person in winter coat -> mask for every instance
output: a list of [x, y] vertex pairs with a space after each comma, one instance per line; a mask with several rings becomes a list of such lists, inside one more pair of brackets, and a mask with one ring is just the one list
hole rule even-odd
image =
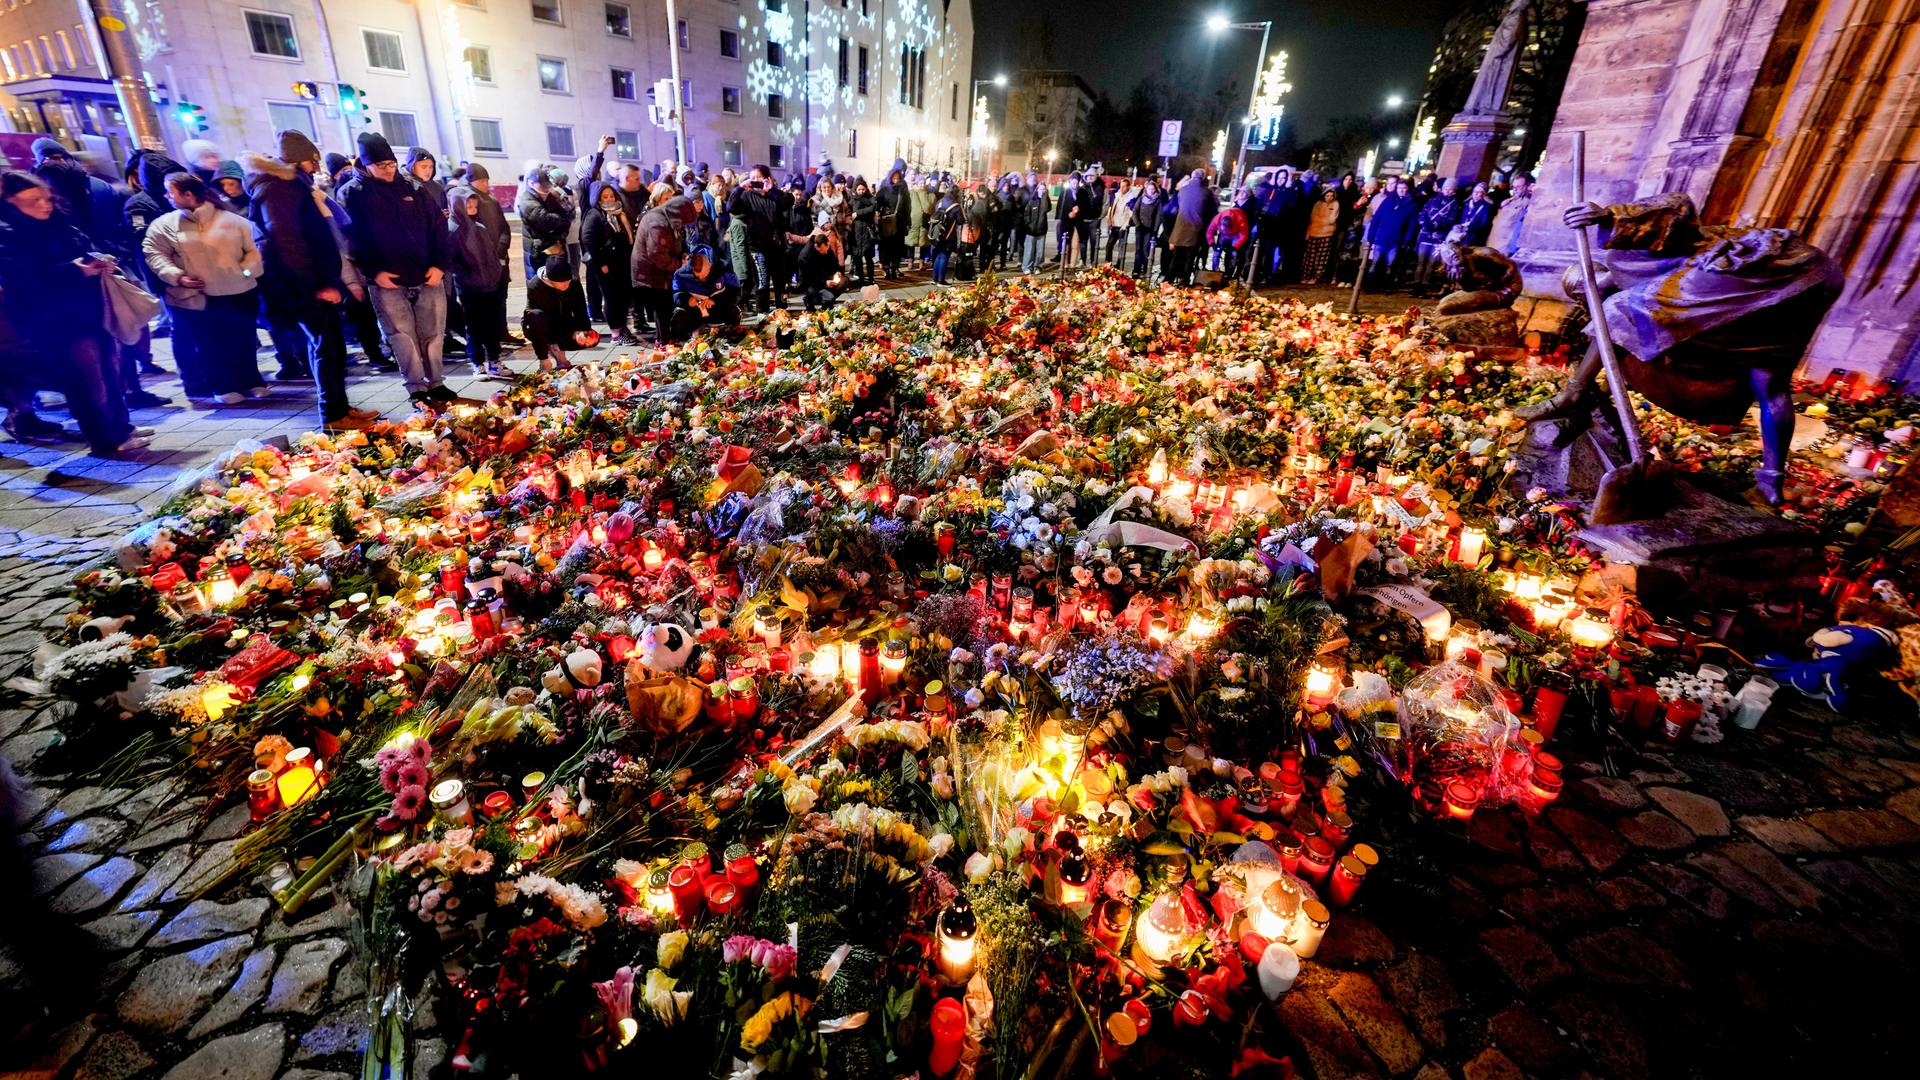
[[1494, 204], [1489, 200], [1487, 185], [1483, 182], [1475, 184], [1462, 208], [1460, 220], [1450, 235], [1450, 239], [1468, 246], [1484, 246], [1489, 238], [1495, 214]]
[[249, 198], [245, 186], [245, 171], [238, 160], [223, 161], [217, 170], [215, 180], [211, 187], [226, 209], [243, 216], [247, 213]]
[[1330, 256], [1342, 214], [1342, 209], [1338, 189], [1324, 188], [1310, 212], [1303, 269], [1303, 280], [1312, 283], [1325, 283], [1331, 280], [1331, 263]]
[[1170, 260], [1166, 276], [1168, 281], [1182, 285], [1190, 284], [1198, 262], [1197, 256], [1213, 218], [1218, 210], [1218, 202], [1203, 170], [1196, 169], [1184, 180], [1174, 194], [1172, 210], [1174, 218], [1169, 237]]
[[315, 377], [323, 425], [338, 429], [362, 429], [378, 419], [378, 412], [351, 407], [346, 386], [346, 353], [342, 314], [348, 291], [330, 201], [316, 192], [314, 179], [320, 166], [318, 149], [304, 133], [290, 129], [279, 133], [279, 159], [243, 151], [240, 162], [247, 171], [248, 214], [264, 267], [259, 291], [270, 329], [301, 344], [301, 353]]
[[788, 273], [786, 266], [786, 221], [788, 210], [782, 205], [787, 193], [775, 187], [770, 170], [765, 165], [756, 165], [729, 198], [729, 214], [734, 228], [743, 230], [746, 240], [746, 263], [736, 250], [734, 262], [736, 272], [751, 284], [750, 297], [757, 310], [768, 312], [785, 307]]
[[909, 187], [909, 222], [906, 237], [908, 252], [912, 257], [912, 268], [917, 269], [926, 268], [931, 256], [928, 234], [928, 221], [938, 200], [932, 178], [928, 177]]
[[1534, 193], [1534, 180], [1529, 174], [1517, 172], [1512, 177], [1510, 194], [1500, 203], [1485, 244], [1511, 257], [1517, 250], [1519, 237]]
[[570, 366], [566, 358], [566, 352], [597, 342], [598, 337], [586, 320], [583, 306], [569, 299], [568, 294], [580, 291], [573, 278], [571, 264], [564, 255], [547, 256], [543, 266], [528, 287], [526, 305], [522, 318], [522, 327], [542, 368], [565, 368]]
[[112, 262], [96, 258], [85, 235], [69, 220], [56, 212], [53, 194], [44, 182], [30, 173], [10, 170], [0, 174], [0, 287], [12, 324], [46, 361], [94, 454], [104, 455], [144, 448], [153, 429], [136, 427], [128, 420], [118, 356], [105, 330], [102, 289], [97, 277], [114, 269]]
[[878, 202], [865, 180], [858, 180], [854, 185], [850, 201], [851, 222], [850, 235], [850, 253], [852, 273], [862, 282], [876, 281], [874, 251], [879, 239]]
[[512, 242], [512, 230], [504, 211], [491, 192], [491, 181], [489, 171], [480, 163], [470, 162], [466, 164], [467, 184], [479, 198], [479, 220], [495, 244], [502, 271], [493, 301], [481, 300], [480, 307], [485, 320], [477, 320], [471, 311], [467, 311], [469, 350], [473, 349], [472, 338], [477, 334], [487, 337], [493, 345], [488, 353], [498, 359], [501, 348], [525, 343], [508, 333], [506, 317], [507, 294], [510, 287], [510, 276], [507, 272]]
[[1434, 279], [1436, 271], [1444, 277], [1445, 269], [1439, 254], [1439, 247], [1445, 243], [1454, 227], [1460, 223], [1465, 201], [1460, 195], [1458, 181], [1449, 178], [1441, 185], [1439, 194], [1429, 199], [1417, 213], [1418, 226], [1417, 261], [1414, 283], [1418, 290], [1425, 292], [1440, 287]]
[[255, 322], [260, 303], [256, 293], [265, 266], [254, 240], [252, 225], [243, 217], [224, 208], [210, 188], [189, 173], [174, 173], [165, 179], [167, 195], [175, 210], [153, 223], [142, 246], [148, 269], [164, 286], [165, 300], [173, 317], [176, 336], [190, 343], [190, 352], [181, 352], [180, 363], [197, 365], [196, 381], [208, 387], [217, 402], [233, 405], [269, 395], [256, 365], [258, 342]]
[[959, 248], [965, 220], [965, 213], [957, 192], [949, 187], [941, 196], [929, 220], [928, 231], [929, 246], [932, 251], [932, 282], [937, 285], [948, 285], [947, 268], [952, 255]]
[[637, 300], [654, 321], [656, 343], [663, 345], [669, 341], [672, 327], [672, 276], [682, 263], [685, 255], [684, 230], [698, 215], [693, 202], [683, 195], [674, 195], [661, 205], [649, 210], [638, 222], [630, 263], [631, 274]]
[[[94, 251], [110, 256], [137, 279], [142, 276], [136, 268], [141, 262], [137, 241], [125, 222], [125, 196], [105, 181], [90, 174], [61, 144], [49, 138], [40, 138], [31, 143], [36, 162], [34, 171], [64, 204], [63, 212], [88, 238]], [[158, 407], [168, 403], [168, 399], [143, 390], [138, 379], [141, 373], [166, 374], [152, 362], [150, 336], [144, 333], [133, 346], [117, 345], [122, 361], [123, 395], [130, 408]]]
[[1214, 216], [1207, 229], [1206, 238], [1211, 250], [1209, 268], [1221, 270], [1229, 281], [1236, 278], [1240, 255], [1251, 234], [1246, 211], [1238, 205], [1230, 205], [1223, 208]]
[[673, 330], [674, 339], [683, 339], [702, 326], [735, 327], [739, 322], [739, 286], [735, 275], [721, 267], [710, 248], [696, 247], [690, 250], [682, 267], [675, 272], [672, 281], [675, 324]]
[[181, 152], [188, 170], [211, 187], [215, 185], [222, 165], [227, 161], [225, 153], [212, 141], [203, 139], [187, 139], [181, 145]]
[[1378, 199], [1366, 232], [1370, 260], [1380, 278], [1385, 281], [1392, 281], [1405, 252], [1415, 245], [1418, 233], [1417, 206], [1411, 193], [1411, 185], [1404, 177], [1394, 183], [1391, 192]]
[[875, 193], [876, 215], [876, 230], [878, 234], [879, 259], [884, 275], [890, 279], [899, 279], [906, 246], [905, 242], [911, 223], [911, 197], [905, 182], [905, 170], [897, 160], [896, 165]]
[[1053, 208], [1048, 189], [1040, 181], [1038, 174], [1030, 172], [1026, 176], [1022, 191], [1020, 227], [1020, 267], [1023, 273], [1030, 274], [1037, 273], [1045, 263], [1046, 239]]
[[517, 209], [521, 223], [526, 275], [529, 284], [543, 267], [549, 255], [567, 255], [567, 236], [571, 222], [566, 204], [560, 192], [556, 189], [546, 168], [537, 164], [522, 177]]
[[839, 292], [844, 285], [844, 278], [832, 249], [831, 237], [824, 232], [818, 232], [808, 237], [796, 262], [796, 271], [805, 311], [816, 311], [831, 307], [836, 301]]
[[1104, 182], [1095, 170], [1089, 170], [1080, 186], [1078, 195], [1079, 213], [1075, 220], [1076, 240], [1080, 253], [1077, 265], [1086, 266], [1096, 265], [1099, 260], [1099, 245], [1100, 229], [1107, 203], [1107, 194]]
[[1134, 234], [1135, 249], [1132, 268], [1133, 275], [1144, 280], [1148, 276], [1151, 256], [1156, 244], [1161, 216], [1164, 210], [1165, 200], [1156, 179], [1149, 176], [1131, 200], [1131, 223]]
[[392, 148], [381, 134], [363, 131], [358, 140], [358, 156], [353, 178], [340, 190], [340, 200], [347, 213], [350, 250], [361, 274], [374, 286], [369, 290], [391, 353], [400, 366], [411, 400], [428, 408], [460, 400], [444, 383], [442, 356], [445, 321], [445, 275], [449, 263], [450, 237], [443, 220], [444, 206], [427, 204], [427, 192], [413, 177], [402, 172]]
[[[1123, 182], [1109, 197], [1103, 216], [1105, 228], [1105, 253], [1103, 261], [1111, 265], [1118, 265], [1124, 262], [1126, 257], [1126, 246], [1131, 229], [1133, 206], [1140, 190], [1137, 185], [1130, 187]], [[1119, 256], [1116, 260], [1116, 248]]]
[[510, 377], [510, 372], [500, 363], [500, 335], [486, 328], [505, 322], [504, 296], [499, 287], [508, 279], [506, 260], [500, 256], [498, 234], [488, 225], [484, 211], [485, 197], [469, 185], [455, 185], [448, 194], [449, 265], [453, 284], [474, 329], [468, 338], [476, 373], [498, 378]]
[[598, 180], [588, 192], [593, 203], [582, 226], [582, 244], [589, 281], [597, 281], [606, 322], [613, 332], [613, 345], [630, 348], [640, 343], [629, 329], [629, 311], [632, 305], [632, 283], [631, 264], [636, 224], [629, 216], [616, 185]]
[[1063, 270], [1079, 261], [1076, 256], [1079, 233], [1079, 217], [1085, 211], [1080, 196], [1081, 179], [1078, 174], [1069, 174], [1059, 192], [1056, 204], [1056, 258], [1059, 268]]

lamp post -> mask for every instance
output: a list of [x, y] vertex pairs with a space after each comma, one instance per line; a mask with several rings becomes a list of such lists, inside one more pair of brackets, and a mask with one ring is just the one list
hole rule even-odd
[[1250, 140], [1253, 118], [1257, 110], [1261, 83], [1266, 68], [1266, 54], [1272, 24], [1271, 20], [1240, 22], [1231, 22], [1225, 15], [1215, 14], [1208, 19], [1206, 25], [1210, 32], [1217, 34], [1230, 30], [1243, 30], [1260, 29], [1262, 34], [1251, 94], [1247, 120], [1237, 158], [1232, 186], [1236, 186], [1242, 181], [1247, 147]]
[[976, 117], [980, 107], [980, 87], [984, 84], [990, 84], [998, 88], [1005, 88], [1008, 84], [1008, 77], [1003, 73], [999, 73], [988, 79], [973, 79], [972, 84], [970, 102], [968, 136], [969, 140], [968, 179], [971, 180], [971, 170], [977, 139], [974, 129]]

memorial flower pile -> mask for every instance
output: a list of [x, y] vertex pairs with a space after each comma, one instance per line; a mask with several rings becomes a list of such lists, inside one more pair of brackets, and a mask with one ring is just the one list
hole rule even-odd
[[1091, 1075], [1284, 1074], [1288, 1037], [1274, 1009], [1335, 919], [1418, 843], [1407, 813], [1447, 822], [1510, 803], [1535, 812], [1561, 790], [1555, 736], [1685, 738], [1704, 707], [1741, 724], [1725, 667], [1695, 667], [1714, 635], [1655, 621], [1575, 540], [1565, 511], [1506, 482], [1524, 431], [1511, 409], [1552, 393], [1556, 373], [1526, 361], [1476, 358], [1432, 339], [1415, 316], [1359, 319], [1297, 303], [1158, 290], [1099, 271], [782, 319], [743, 343], [699, 339], [683, 348], [529, 377], [487, 401], [353, 435], [240, 448], [77, 583], [82, 609], [42, 673], [48, 687], [85, 702], [73, 736], [171, 756], [222, 799], [246, 799], [256, 823], [238, 857], [291, 910], [351, 863], [369, 933], [374, 1072], [404, 1057], [406, 1000], [424, 982], [441, 994], [458, 1066], [480, 1075], [567, 1075], [637, 1067], [690, 1076]]

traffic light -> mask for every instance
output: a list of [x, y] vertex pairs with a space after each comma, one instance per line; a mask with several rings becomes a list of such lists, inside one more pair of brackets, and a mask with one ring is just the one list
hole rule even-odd
[[305, 100], [316, 100], [319, 95], [319, 84], [312, 81], [296, 81], [291, 84], [293, 93], [299, 98]]
[[183, 100], [175, 105], [176, 115], [185, 133], [191, 136], [203, 133], [208, 129], [208, 121], [203, 108], [197, 104]]
[[360, 89], [350, 84], [338, 84], [339, 103], [342, 112], [350, 119], [356, 119], [363, 124], [371, 123]]

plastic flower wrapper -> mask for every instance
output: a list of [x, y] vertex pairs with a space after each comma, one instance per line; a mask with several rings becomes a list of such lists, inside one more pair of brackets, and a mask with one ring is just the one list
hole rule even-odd
[[1451, 660], [1430, 667], [1409, 683], [1402, 695], [1399, 712], [1406, 757], [1406, 770], [1423, 802], [1435, 803], [1449, 782], [1463, 782], [1472, 786], [1483, 806], [1500, 805], [1515, 795], [1500, 766], [1508, 743], [1517, 736], [1521, 725], [1503, 703], [1497, 684], [1470, 668]]

